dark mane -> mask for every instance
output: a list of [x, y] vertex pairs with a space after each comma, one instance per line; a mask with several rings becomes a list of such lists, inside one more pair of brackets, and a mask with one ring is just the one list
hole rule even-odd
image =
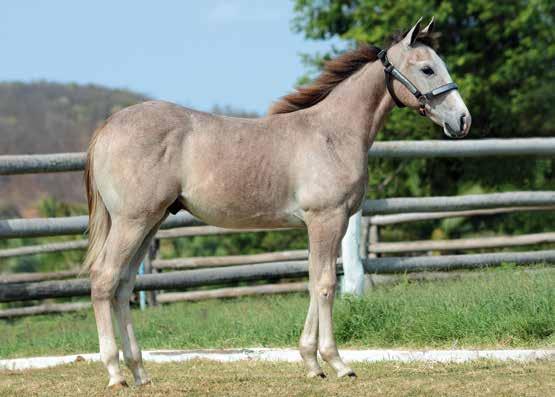
[[[371, 45], [361, 44], [355, 49], [346, 52], [334, 59], [327, 61], [320, 76], [310, 85], [299, 87], [293, 92], [281, 98], [270, 107], [268, 114], [275, 114], [288, 113], [311, 107], [326, 98], [335, 87], [369, 63], [376, 61], [379, 48]], [[418, 37], [418, 42], [433, 48], [437, 47], [437, 41], [433, 34]], [[388, 47], [400, 41], [406, 33], [391, 36]]]
[[288, 113], [313, 106], [327, 97], [327, 96], [336, 86], [359, 70], [367, 64], [376, 60], [379, 50], [377, 47], [368, 45], [360, 45], [357, 49], [346, 52], [334, 59], [327, 61], [321, 74], [313, 83], [307, 86], [297, 88], [296, 91], [283, 97], [272, 105], [268, 114], [273, 114]]

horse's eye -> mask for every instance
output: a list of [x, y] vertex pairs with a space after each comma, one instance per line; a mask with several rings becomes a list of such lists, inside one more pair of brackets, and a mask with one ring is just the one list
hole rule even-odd
[[426, 66], [421, 69], [421, 70], [424, 74], [429, 75], [433, 75], [434, 73], [434, 71], [431, 67], [427, 66]]

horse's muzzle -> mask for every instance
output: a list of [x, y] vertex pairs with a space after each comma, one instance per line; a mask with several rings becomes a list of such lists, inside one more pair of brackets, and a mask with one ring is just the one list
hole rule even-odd
[[444, 122], [443, 125], [444, 132], [448, 137], [458, 139], [465, 137], [468, 133], [470, 129], [471, 123], [471, 116], [467, 113], [463, 113], [458, 120], [458, 124], [455, 128], [448, 122]]

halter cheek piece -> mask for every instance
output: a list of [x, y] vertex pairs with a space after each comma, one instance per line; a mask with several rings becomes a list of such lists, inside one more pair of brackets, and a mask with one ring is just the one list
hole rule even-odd
[[419, 112], [422, 116], [426, 116], [426, 110], [425, 106], [436, 97], [440, 96], [458, 88], [457, 84], [452, 82], [438, 87], [424, 94], [394, 66], [389, 61], [387, 57], [387, 50], [380, 50], [377, 56], [381, 61], [384, 66], [385, 80], [387, 89], [397, 106], [401, 108], [406, 107], [395, 94], [392, 85], [392, 78], [394, 78], [406, 87], [417, 99], [420, 104], [419, 108]]

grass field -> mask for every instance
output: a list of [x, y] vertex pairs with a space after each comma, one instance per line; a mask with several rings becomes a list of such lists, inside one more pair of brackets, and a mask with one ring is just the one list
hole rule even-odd
[[[482, 272], [480, 276], [458, 280], [423, 283], [408, 283], [375, 289], [362, 299], [338, 299], [334, 313], [336, 334], [340, 347], [404, 347], [408, 348], [515, 347], [555, 346], [555, 268], [538, 268], [533, 272], [520, 268], [507, 267]], [[267, 347], [296, 346], [303, 324], [308, 302], [307, 295], [296, 294], [194, 303], [178, 303], [143, 311], [133, 310], [138, 339], [144, 349], [227, 348], [263, 346]], [[71, 314], [38, 316], [0, 322], [0, 357], [4, 358], [71, 353], [96, 352], [98, 348], [94, 317], [91, 310]]]
[[[0, 396], [70, 396], [85, 395], [89, 396], [108, 395], [128, 396], [132, 395], [151, 396], [170, 396], [174, 395], [203, 396], [368, 396], [458, 396], [464, 395], [481, 396], [555, 396], [555, 362], [549, 361], [522, 363], [480, 361], [462, 364], [435, 364], [417, 363], [403, 364], [387, 362], [367, 364], [352, 364], [358, 375], [357, 379], [341, 379], [331, 376], [326, 379], [307, 379], [301, 364], [258, 362], [217, 363], [198, 360], [179, 364], [146, 364], [154, 383], [140, 388], [134, 387], [113, 392], [105, 389], [107, 378], [101, 363], [79, 363], [48, 369], [11, 372], [0, 371]], [[130, 373], [125, 376], [131, 381]]]

